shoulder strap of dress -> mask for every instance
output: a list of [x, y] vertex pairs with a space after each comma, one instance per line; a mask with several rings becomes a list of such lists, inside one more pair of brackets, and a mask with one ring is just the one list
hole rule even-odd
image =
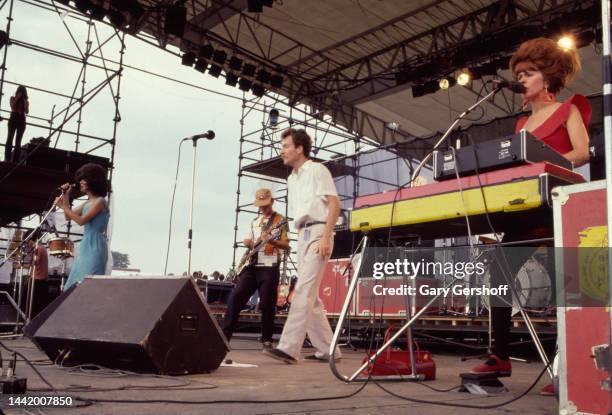
[[541, 138], [547, 137], [552, 134], [557, 128], [565, 123], [569, 118], [571, 106], [576, 105], [580, 112], [585, 126], [588, 129], [591, 117], [591, 106], [587, 99], [583, 95], [575, 94], [564, 102], [562, 104], [541, 126], [537, 128], [538, 136]]

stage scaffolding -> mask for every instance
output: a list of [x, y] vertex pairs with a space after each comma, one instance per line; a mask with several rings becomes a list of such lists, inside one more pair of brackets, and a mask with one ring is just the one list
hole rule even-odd
[[[290, 172], [280, 158], [281, 133], [288, 128], [305, 128], [313, 140], [311, 158], [326, 164], [332, 174], [337, 187], [342, 210], [336, 228], [336, 239], [333, 257], [349, 256], [362, 236], [349, 231], [349, 216], [357, 196], [377, 191], [390, 190], [407, 185], [401, 181], [406, 175], [399, 175], [401, 167], [410, 172], [418, 160], [411, 154], [420, 154], [427, 145], [422, 144], [418, 148], [412, 143], [404, 141], [384, 146], [356, 132], [349, 131], [309, 106], [291, 106], [286, 98], [277, 95], [248, 99], [243, 94], [242, 111], [240, 122], [241, 130], [235, 212], [233, 268], [238, 261], [237, 250], [245, 248], [241, 238], [248, 233], [250, 221], [258, 212], [251, 204], [257, 187], [266, 186], [272, 188], [275, 201], [275, 209], [291, 219], [287, 201], [286, 179]], [[281, 270], [283, 278], [296, 275], [296, 266], [292, 259], [293, 251], [284, 258]], [[393, 177], [376, 177], [375, 170], [386, 171], [386, 162], [394, 166]], [[274, 124], [269, 112], [274, 109], [279, 113], [278, 121]], [[290, 239], [295, 242], [296, 234], [290, 224]], [[245, 126], [258, 124], [258, 128], [248, 132]], [[244, 187], [249, 187], [249, 193], [245, 193]]]
[[[10, 111], [6, 97], [12, 96], [18, 84], [27, 87], [32, 112], [26, 117], [26, 129], [22, 144], [27, 144], [30, 138], [47, 139], [50, 148], [103, 157], [108, 160], [108, 179], [112, 184], [115, 150], [121, 116], [119, 106], [126, 34], [53, 1], [6, 0], [0, 4], [0, 17], [7, 17], [6, 29], [9, 40], [2, 50], [2, 65], [0, 69], [0, 120], [6, 125]], [[23, 38], [25, 32], [19, 30], [20, 19], [36, 16], [57, 20], [57, 24], [65, 28], [67, 36], [64, 44], [45, 45], [45, 33], [33, 31]], [[48, 74], [48, 85], [25, 78], [23, 68], [27, 66], [32, 69], [32, 65], [25, 65], [24, 55], [31, 62], [47, 59], [52, 60], [57, 67], [57, 72]], [[111, 125], [106, 125], [107, 130], [101, 133], [101, 125], [93, 123], [99, 116], [98, 107], [102, 102], [109, 110]], [[61, 83], [72, 75], [77, 77], [69, 88]], [[91, 107], [98, 117], [87, 117], [87, 109]], [[30, 153], [34, 153], [40, 148], [32, 141]], [[45, 104], [50, 104], [50, 115], [43, 114]], [[66, 71], [67, 67], [79, 69], [73, 73]], [[20, 219], [16, 225], [7, 225], [14, 228], [22, 226]], [[87, 121], [92, 121], [92, 126], [89, 130]], [[65, 45], [70, 44], [68, 52]], [[34, 219], [35, 215], [25, 219]], [[3, 148], [5, 141], [1, 140]]]

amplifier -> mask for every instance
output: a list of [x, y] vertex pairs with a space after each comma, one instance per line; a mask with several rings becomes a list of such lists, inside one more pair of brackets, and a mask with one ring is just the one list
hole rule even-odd
[[452, 150], [438, 151], [433, 152], [433, 161], [434, 179], [439, 181], [455, 178], [457, 169], [460, 176], [472, 175], [476, 173], [508, 168], [514, 166], [545, 161], [570, 170], [572, 169], [572, 163], [546, 144], [525, 130], [512, 135], [471, 145], [456, 150], [454, 155]]

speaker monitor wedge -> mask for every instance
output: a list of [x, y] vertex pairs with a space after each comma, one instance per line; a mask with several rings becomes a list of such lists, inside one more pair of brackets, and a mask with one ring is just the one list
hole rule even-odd
[[229, 345], [215, 319], [210, 313], [202, 295], [193, 280], [186, 278], [154, 277], [116, 278], [103, 276], [90, 278], [64, 292], [25, 327], [25, 334], [56, 363], [64, 365], [74, 365], [90, 363], [112, 368], [148, 373], [175, 375], [209, 372], [218, 368], [229, 350]]

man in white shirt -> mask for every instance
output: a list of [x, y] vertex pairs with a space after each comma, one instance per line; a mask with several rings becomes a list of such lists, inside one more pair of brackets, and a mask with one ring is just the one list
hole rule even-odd
[[278, 239], [271, 240], [252, 257], [252, 262], [240, 273], [238, 282], [231, 295], [222, 325], [223, 332], [229, 341], [238, 322], [240, 313], [251, 296], [257, 291], [260, 299], [262, 340], [263, 349], [272, 349], [272, 340], [276, 310], [277, 290], [280, 277], [279, 265], [281, 261], [282, 251], [289, 249], [289, 242], [286, 224], [280, 225], [285, 218], [273, 210], [272, 206], [274, 201], [270, 189], [262, 188], [257, 191], [253, 205], [258, 208], [260, 214], [252, 221], [249, 235], [243, 242], [250, 250], [256, 244], [258, 239], [265, 240], [270, 237], [269, 231], [276, 226], [280, 226], [280, 234]]
[[[340, 204], [335, 185], [329, 170], [323, 165], [310, 160], [311, 139], [304, 129], [288, 129], [282, 133], [281, 157], [285, 165], [293, 169], [287, 180], [289, 203], [293, 210], [293, 215], [298, 233], [298, 278], [287, 320], [277, 347], [270, 350], [263, 350], [266, 355], [289, 364], [294, 364], [298, 362], [306, 334], [316, 350], [315, 355], [307, 356], [308, 360], [328, 361], [331, 341], [333, 334], [321, 300], [318, 295], [320, 284], [329, 258], [333, 249], [333, 232], [340, 210]], [[340, 359], [340, 351], [336, 350], [334, 359]]]

